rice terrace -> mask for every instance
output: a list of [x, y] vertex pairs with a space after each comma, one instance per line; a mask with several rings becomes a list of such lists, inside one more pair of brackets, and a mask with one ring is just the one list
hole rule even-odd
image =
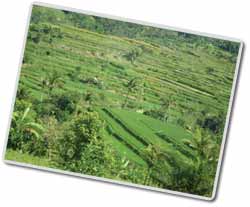
[[32, 11], [20, 76], [5, 158], [9, 160], [105, 178], [208, 197], [212, 196], [219, 155], [240, 43], [231, 41], [142, 25], [35, 5]]

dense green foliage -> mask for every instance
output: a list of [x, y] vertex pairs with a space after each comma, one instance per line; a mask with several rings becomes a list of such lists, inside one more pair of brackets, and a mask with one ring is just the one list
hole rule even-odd
[[212, 45], [234, 54], [238, 54], [239, 44], [234, 42], [199, 36], [193, 34], [181, 32], [166, 30], [149, 26], [145, 26], [137, 24], [126, 22], [114, 20], [106, 18], [102, 18], [95, 16], [90, 16], [73, 12], [63, 11], [39, 7], [35, 7], [33, 11], [32, 22], [36, 23], [45, 22], [50, 22], [56, 24], [66, 24], [80, 28], [84, 28], [92, 31], [104, 34], [109, 34], [118, 36], [131, 38], [140, 40], [140, 39], [148, 41], [154, 44], [162, 44], [167, 46], [174, 43], [177, 37], [179, 41], [183, 41], [193, 43], [200, 46], [202, 45], [208, 47]]
[[211, 197], [228, 104], [234, 73], [239, 43], [222, 40], [135, 24], [42, 7], [34, 5], [28, 36], [9, 137], [6, 159], [42, 166], [156, 187]]

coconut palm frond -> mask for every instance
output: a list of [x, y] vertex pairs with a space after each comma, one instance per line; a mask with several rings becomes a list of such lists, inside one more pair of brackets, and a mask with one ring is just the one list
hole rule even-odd
[[40, 136], [40, 134], [35, 130], [31, 128], [28, 128], [25, 130], [32, 134], [37, 138], [41, 137]]
[[31, 128], [34, 130], [36, 130], [38, 132], [43, 132], [44, 131], [44, 127], [43, 129], [42, 125], [39, 124], [34, 122], [27, 122], [29, 123], [25, 123], [24, 126], [24, 127]]
[[30, 107], [27, 107], [21, 119], [23, 121], [27, 116], [30, 110]]

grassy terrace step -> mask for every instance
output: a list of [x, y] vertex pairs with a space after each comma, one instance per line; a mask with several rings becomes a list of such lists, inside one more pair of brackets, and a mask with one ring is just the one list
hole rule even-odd
[[182, 143], [179, 142], [165, 134], [161, 133], [156, 133], [157, 137], [158, 136], [167, 142], [172, 144], [172, 145], [175, 149], [179, 151], [186, 156], [194, 160], [196, 160], [197, 157], [195, 152], [193, 151]]
[[[101, 117], [105, 119], [107, 124], [106, 129], [107, 133], [114, 138], [116, 138], [122, 144], [142, 159], [143, 159], [145, 163], [151, 162], [147, 158], [144, 151], [149, 143], [145, 142], [144, 148], [138, 148], [131, 142], [131, 138], [135, 139], [139, 138], [138, 142], [139, 141], [146, 138], [140, 136], [135, 132], [138, 125], [136, 127], [132, 127], [128, 128], [121, 119], [117, 118], [114, 114], [110, 112], [115, 109], [110, 109], [104, 108], [106, 109], [98, 109], [99, 114], [100, 112]], [[160, 146], [162, 149], [166, 154], [166, 159], [169, 160], [169, 166], [173, 165], [173, 159], [176, 159], [178, 157], [186, 161], [184, 162], [189, 163], [190, 159], [195, 161], [195, 154], [190, 151], [180, 140], [172, 138], [168, 139], [166, 137], [162, 137], [161, 134], [156, 134], [159, 140], [163, 140], [164, 143], [168, 145], [168, 147], [162, 148], [163, 145]], [[132, 112], [122, 110], [126, 115], [126, 116]], [[175, 130], [174, 126], [169, 125], [167, 128], [169, 130], [172, 126], [174, 131]], [[154, 144], [156, 140], [151, 140], [150, 144]], [[177, 137], [184, 133], [182, 130], [179, 135], [177, 132]], [[146, 115], [144, 120], [148, 121]], [[134, 123], [130, 116], [130, 121]], [[138, 114], [133, 112], [134, 116]], [[149, 116], [149, 120], [151, 119]], [[189, 136], [191, 135], [187, 135], [187, 137]], [[160, 179], [155, 178], [158, 180]], [[171, 129], [170, 132], [171, 135]], [[124, 135], [127, 134], [127, 136]], [[173, 135], [173, 130], [172, 133]]]
[[108, 132], [107, 127], [103, 130], [102, 135], [103, 133], [103, 138], [105, 139], [107, 143], [111, 144], [111, 145], [117, 152], [119, 154], [123, 157], [126, 157], [127, 159], [136, 163], [143, 166], [147, 166], [147, 164], [145, 160], [139, 155], [141, 155], [138, 151], [134, 146], [130, 144], [121, 137], [116, 133], [115, 135]]
[[140, 142], [144, 145], [146, 146], [150, 144], [150, 143], [145, 140], [146, 139], [142, 137], [137, 134], [133, 131], [134, 130], [128, 127], [118, 118], [109, 110], [105, 108], [101, 109], [112, 118], [126, 131], [132, 136], [134, 137]]
[[[110, 114], [111, 117], [118, 123], [123, 126], [122, 128], [134, 137], [140, 141], [144, 139], [145, 146], [151, 144], [155, 144], [159, 146], [163, 150], [172, 151], [176, 151], [177, 147], [179, 152], [179, 156], [183, 156], [188, 157], [194, 159], [194, 156], [185, 145], [181, 142], [181, 138], [190, 138], [191, 135], [186, 132], [182, 129], [178, 127], [171, 125], [166, 126], [160, 125], [162, 131], [168, 134], [168, 131], [172, 136], [171, 142], [168, 140], [162, 138], [157, 135], [155, 130], [150, 128], [143, 123], [143, 121], [149, 124], [153, 122], [158, 125], [158, 120], [133, 112], [123, 110], [113, 109], [107, 109], [106, 107], [105, 111]], [[129, 125], [130, 122], [133, 125]], [[119, 116], [116, 114], [120, 113]], [[137, 121], [134, 119], [138, 119]]]
[[138, 163], [142, 165], [146, 165], [147, 162], [144, 153], [145, 148], [147, 147], [140, 142], [134, 137], [130, 134], [122, 127], [111, 117], [107, 114], [101, 109], [97, 109], [98, 113], [100, 114], [101, 118], [105, 120], [106, 124], [106, 128], [104, 134], [107, 135], [106, 140], [111, 143], [113, 143], [113, 146], [117, 149], [118, 153], [124, 155], [129, 159]]
[[145, 154], [143, 150], [140, 150], [135, 147], [133, 146], [135, 145], [130, 144], [129, 141], [128, 141], [121, 136], [112, 129], [111, 126], [108, 125], [106, 128], [107, 132], [116, 139], [120, 142], [126, 147], [130, 150], [135, 154], [141, 158], [146, 164], [147, 162], [147, 160]]
[[[141, 120], [143, 120], [148, 121], [147, 116], [134, 112], [124, 110], [116, 109], [109, 109], [109, 110], [113, 115], [115, 117], [120, 120], [121, 123], [129, 130], [134, 134], [140, 138], [140, 139], [144, 139], [144, 141], [148, 144], [154, 144], [159, 146], [163, 148], [165, 147], [167, 148], [171, 147], [170, 145], [155, 135], [154, 131], [153, 131], [148, 127], [143, 124]], [[151, 118], [149, 123], [154, 122], [155, 119]], [[156, 122], [158, 121], [157, 119]]]
[[106, 121], [107, 124], [111, 126], [114, 131], [121, 137], [122, 137], [127, 140], [128, 143], [129, 141], [129, 144], [134, 146], [137, 150], [141, 150], [145, 148], [145, 145], [139, 141], [129, 133], [119, 124], [111, 117], [102, 110], [100, 109], [97, 110], [101, 117], [102, 118]]

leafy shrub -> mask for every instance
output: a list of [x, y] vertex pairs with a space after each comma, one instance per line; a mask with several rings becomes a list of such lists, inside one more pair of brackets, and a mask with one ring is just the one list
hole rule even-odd
[[45, 99], [43, 102], [37, 101], [35, 102], [34, 106], [34, 110], [35, 110], [37, 114], [39, 114], [41, 118], [48, 116], [54, 116], [57, 110], [54, 104], [54, 103], [49, 102], [49, 99]]
[[47, 152], [46, 156], [50, 159], [55, 156], [56, 152], [55, 151], [55, 147], [57, 139], [62, 136], [61, 135], [63, 130], [63, 125], [57, 121], [57, 119], [53, 116], [44, 116], [41, 120], [42, 124], [46, 130], [44, 131], [43, 136], [44, 139], [47, 147]]
[[[14, 113], [22, 115], [20, 114], [25, 111], [27, 108], [31, 106], [30, 102], [25, 99], [21, 99], [17, 98], [15, 104], [15, 109]], [[29, 117], [33, 117], [35, 116], [35, 112], [34, 111], [30, 111], [29, 113]], [[19, 96], [18, 94], [17, 96]], [[26, 98], [26, 95], [25, 96]]]
[[50, 43], [54, 42], [53, 41], [53, 39], [59, 39], [63, 38], [63, 34], [61, 31], [60, 27], [49, 25], [51, 24], [42, 23], [40, 24], [31, 24], [29, 28], [28, 39], [32, 40], [34, 43], [38, 43], [42, 40], [46, 41]]
[[135, 60], [142, 54], [142, 49], [138, 47], [139, 48], [135, 48], [125, 54], [124, 57], [133, 64], [134, 64]]
[[39, 123], [36, 123], [33, 119], [33, 117], [29, 116], [30, 108], [31, 107], [27, 107], [24, 112], [22, 111], [14, 111], [10, 131], [9, 139], [8, 143], [8, 147], [11, 148], [15, 150], [20, 150], [24, 152], [27, 152], [31, 154], [41, 156], [45, 155], [47, 149], [45, 141], [42, 136], [44, 129]]
[[36, 101], [34, 108], [38, 114], [42, 117], [50, 116], [54, 116], [58, 121], [63, 122], [61, 121], [66, 121], [69, 115], [73, 114], [76, 110], [77, 108], [77, 104], [79, 100], [79, 94], [77, 93], [70, 93], [72, 94], [65, 93], [61, 93], [57, 94], [57, 93], [50, 96], [52, 97], [49, 97], [41, 102], [42, 101]]
[[154, 118], [156, 119], [163, 120], [164, 118], [164, 114], [161, 110], [157, 109], [149, 109], [151, 110], [144, 111], [143, 114]]
[[41, 157], [46, 155], [47, 153], [48, 148], [46, 140], [41, 136], [32, 136], [27, 142], [23, 143], [22, 147], [21, 148], [23, 152], [27, 152], [32, 155]]
[[78, 167], [79, 163], [78, 163], [81, 159], [82, 154], [88, 144], [94, 140], [98, 139], [99, 132], [102, 127], [102, 123], [97, 113], [93, 112], [85, 111], [77, 116], [72, 122], [64, 126], [64, 130], [61, 136], [57, 141], [56, 147], [57, 155], [54, 161], [59, 164], [62, 168], [66, 169], [75, 170], [73, 171], [79, 170]]
[[59, 23], [65, 20], [65, 17], [63, 11], [55, 9], [43, 7], [42, 6], [38, 6], [34, 5], [32, 10], [31, 21], [33, 23], [38, 23], [36, 24], [43, 22], [49, 22], [53, 24], [55, 23]]
[[197, 120], [197, 124], [201, 127], [205, 129], [207, 129], [211, 131], [216, 134], [217, 133], [221, 132], [223, 130], [225, 115], [223, 112], [222, 114], [215, 116], [217, 115], [208, 114], [203, 117], [204, 118], [200, 118]]
[[66, 111], [70, 113], [73, 113], [76, 108], [77, 99], [78, 97], [74, 95], [63, 94], [59, 95], [53, 96], [53, 102], [54, 102], [56, 107], [60, 110], [64, 112]]

